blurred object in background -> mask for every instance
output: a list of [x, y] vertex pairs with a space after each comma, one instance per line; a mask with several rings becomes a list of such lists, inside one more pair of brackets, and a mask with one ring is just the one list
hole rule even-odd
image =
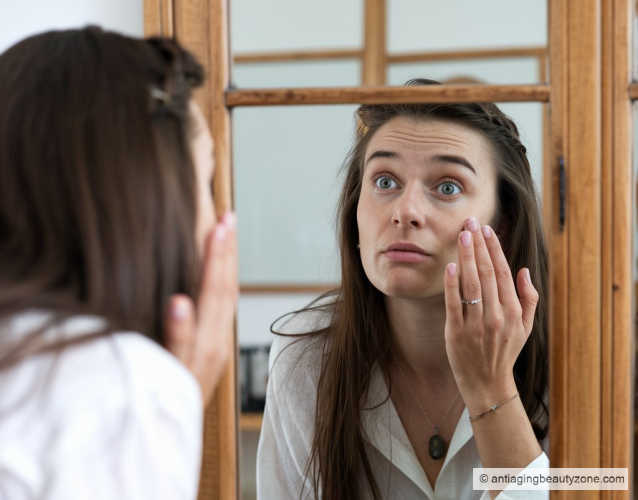
[[239, 380], [240, 378], [241, 406], [241, 413], [260, 413], [264, 410], [268, 377], [268, 365], [270, 346], [268, 345], [258, 346], [240, 347]]

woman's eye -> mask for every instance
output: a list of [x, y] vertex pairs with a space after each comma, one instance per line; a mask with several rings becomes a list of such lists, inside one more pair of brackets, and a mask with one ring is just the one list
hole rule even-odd
[[443, 183], [439, 184], [438, 188], [440, 193], [447, 196], [452, 196], [461, 192], [460, 187], [456, 183], [448, 181]]
[[376, 187], [382, 190], [386, 190], [396, 188], [397, 184], [391, 177], [383, 175], [385, 176], [383, 176], [378, 177], [375, 181], [375, 183]]

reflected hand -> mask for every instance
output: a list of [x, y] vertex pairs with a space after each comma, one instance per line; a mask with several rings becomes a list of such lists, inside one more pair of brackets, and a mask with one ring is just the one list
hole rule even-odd
[[[508, 263], [495, 233], [489, 226], [480, 227], [474, 218], [468, 220], [458, 242], [459, 270], [452, 274], [455, 264], [447, 264], [445, 280], [446, 320], [445, 329], [446, 350], [453, 373], [470, 414], [483, 411], [489, 406], [514, 395], [517, 390], [513, 375], [514, 364], [531, 332], [539, 295], [529, 279], [528, 269], [523, 268], [518, 271], [515, 286]], [[481, 298], [480, 303], [463, 305], [460, 298], [468, 300]], [[469, 241], [466, 246], [463, 242], [469, 236]]]
[[201, 287], [196, 309], [191, 298], [185, 295], [173, 295], [169, 302], [164, 324], [167, 348], [171, 352], [183, 363], [199, 382], [205, 407], [211, 398], [226, 364], [234, 349], [233, 324], [238, 296], [236, 225], [234, 215], [227, 213], [206, 238], [203, 262]]

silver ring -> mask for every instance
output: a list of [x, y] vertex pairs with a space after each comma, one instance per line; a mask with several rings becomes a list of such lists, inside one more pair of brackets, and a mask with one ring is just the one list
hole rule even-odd
[[468, 300], [461, 299], [461, 303], [463, 304], [470, 305], [474, 305], [480, 303], [482, 299], [480, 298], [476, 298], [478, 299]]

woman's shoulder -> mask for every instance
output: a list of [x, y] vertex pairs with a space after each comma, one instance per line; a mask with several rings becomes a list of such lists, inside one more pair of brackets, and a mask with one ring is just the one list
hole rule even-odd
[[[195, 409], [202, 403], [197, 382], [181, 363], [168, 352], [152, 340], [136, 332], [117, 332], [99, 336], [67, 346], [62, 349], [28, 357], [0, 373], [3, 394], [0, 398], [0, 408], [18, 402], [26, 390], [30, 396], [23, 401], [28, 404], [29, 399], [37, 399], [39, 406], [45, 408], [48, 416], [66, 418], [76, 411], [94, 411], [101, 408], [105, 411], [113, 411], [134, 405], [150, 405], [172, 409], [180, 406]], [[42, 334], [45, 341], [78, 340], [92, 331], [99, 331], [106, 323], [99, 316], [72, 316]], [[44, 323], [48, 317], [47, 313], [30, 311], [16, 316], [9, 322], [3, 322], [3, 338], [18, 338]]]
[[[136, 332], [117, 332], [92, 338], [59, 350], [31, 356], [0, 372], [0, 411], [3, 415], [0, 437], [3, 447], [0, 457], [1, 477], [10, 482], [25, 485], [37, 492], [49, 477], [62, 482], [78, 474], [87, 482], [110, 478], [131, 465], [139, 470], [138, 478], [140, 483], [165, 469], [155, 457], [167, 456], [166, 461], [192, 482], [198, 470], [201, 446], [202, 405], [198, 384], [173, 356], [153, 341]], [[46, 330], [43, 334], [47, 341], [80, 338], [92, 330], [99, 331], [104, 325], [104, 320], [94, 316], [74, 316], [56, 325], [56, 332]], [[28, 313], [1, 324], [2, 333], [15, 339], [47, 320], [47, 315]], [[105, 485], [119, 492], [129, 492], [131, 480]], [[124, 466], [123, 455], [129, 465]]]
[[322, 346], [328, 336], [325, 335], [332, 322], [337, 298], [333, 295], [322, 295], [303, 308], [283, 315], [273, 322], [270, 330], [275, 334], [271, 348], [271, 368], [275, 359], [286, 350], [292, 354], [302, 355], [309, 350], [308, 355], [312, 355], [317, 350], [312, 348]]
[[325, 329], [330, 326], [338, 298], [333, 292], [328, 294], [324, 294], [316, 298], [306, 306], [302, 308], [285, 314], [276, 319], [271, 326], [272, 332], [287, 334], [303, 334], [317, 331]]
[[283, 389], [290, 381], [294, 381], [294, 386], [298, 388], [310, 385], [315, 387], [320, 373], [322, 354], [328, 346], [329, 338], [329, 328], [331, 324], [335, 305], [335, 296], [321, 296], [306, 307], [283, 316], [273, 323], [272, 330], [275, 335], [271, 346], [269, 366], [270, 379], [277, 389]]

